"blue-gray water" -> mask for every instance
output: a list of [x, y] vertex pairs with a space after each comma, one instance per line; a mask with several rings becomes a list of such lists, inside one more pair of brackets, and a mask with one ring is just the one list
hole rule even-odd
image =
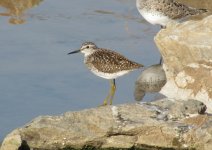
[[[97, 46], [116, 50], [130, 59], [148, 66], [159, 62], [159, 53], [154, 43], [153, 36], [158, 32], [159, 27], [153, 26], [148, 23], [141, 17], [136, 8], [134, 0], [46, 0], [42, 1], [38, 0], [30, 0], [27, 2], [23, 0], [16, 4], [11, 0], [1, 0], [0, 3], [0, 103], [0, 141], [10, 132], [14, 129], [23, 125], [39, 115], [51, 115], [60, 114], [67, 111], [72, 111], [95, 107], [101, 104], [108, 93], [109, 87], [109, 82], [92, 74], [83, 63], [83, 54], [78, 54], [70, 56], [67, 53], [80, 47], [81, 43], [85, 41], [91, 41], [96, 42]], [[117, 91], [114, 100], [114, 104], [129, 103], [135, 102], [133, 97], [134, 83], [142, 70], [139, 70], [117, 79]], [[145, 98], [146, 101], [153, 99], [155, 95], [147, 95]], [[23, 4], [32, 2], [34, 6]], [[17, 7], [17, 10], [12, 10]]]

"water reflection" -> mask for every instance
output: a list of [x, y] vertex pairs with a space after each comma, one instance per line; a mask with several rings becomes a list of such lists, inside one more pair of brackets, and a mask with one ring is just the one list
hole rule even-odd
[[135, 17], [130, 14], [119, 14], [115, 12], [104, 10], [95, 10], [94, 12], [99, 14], [108, 15], [112, 15], [117, 18], [123, 18], [128, 20], [132, 20], [138, 22], [140, 22], [141, 19], [139, 17]]
[[137, 80], [135, 84], [134, 96], [135, 100], [139, 101], [142, 100], [146, 93], [151, 92], [149, 93], [159, 92], [164, 85], [165, 85], [166, 81], [166, 77], [165, 72], [161, 64], [155, 64], [157, 65], [153, 65], [145, 69], [140, 75]]
[[25, 19], [24, 12], [33, 7], [38, 5], [39, 3], [43, 1], [44, 0], [1, 0], [0, 2], [0, 6], [1, 6], [7, 9], [6, 10], [6, 11], [2, 13], [0, 13], [0, 16], [8, 16], [9, 18], [9, 23], [14, 24], [21, 24], [25, 23], [26, 20]]
[[144, 33], [151, 33], [152, 29], [152, 27], [148, 25], [150, 24], [144, 19], [139, 18], [141, 17], [136, 17], [132, 15], [134, 13], [130, 12], [129, 12], [125, 14], [120, 14], [113, 11], [103, 10], [96, 10], [93, 12], [101, 15], [111, 15], [115, 18], [123, 19], [127, 20], [125, 22], [124, 28], [127, 34], [132, 38], [140, 39], [143, 37], [139, 36], [138, 37], [137, 30], [134, 34], [134, 31], [131, 30], [129, 26], [129, 21], [133, 21], [139, 23], [139, 24], [143, 24], [147, 25], [143, 30]]

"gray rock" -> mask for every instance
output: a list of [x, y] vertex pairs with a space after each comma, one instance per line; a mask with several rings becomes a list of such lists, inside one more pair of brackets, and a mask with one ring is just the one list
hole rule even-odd
[[179, 101], [181, 100], [173, 101], [168, 99], [164, 99], [156, 102], [137, 104], [125, 104], [117, 106], [108, 106], [85, 110], [77, 112], [68, 112], [59, 116], [41, 116], [33, 120], [21, 128], [16, 129], [9, 134], [4, 140], [2, 144], [1, 150], [17, 150], [20, 146], [23, 140], [24, 140], [31, 149], [42, 150], [55, 150], [68, 148], [85, 149], [92, 149], [115, 148], [119, 149], [123, 148], [146, 149], [161, 149], [165, 148], [176, 149], [189, 149], [194, 148], [198, 150], [207, 150], [212, 149], [212, 117], [206, 114], [202, 115], [198, 114], [199, 110], [204, 110], [205, 106], [201, 102], [192, 100], [188, 101]]

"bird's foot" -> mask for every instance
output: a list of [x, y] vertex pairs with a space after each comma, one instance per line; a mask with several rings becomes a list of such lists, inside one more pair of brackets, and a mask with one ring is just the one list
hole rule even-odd
[[99, 106], [106, 106], [107, 104], [107, 99], [106, 99], [102, 102], [104, 103]]
[[110, 105], [112, 105], [113, 99], [113, 97], [110, 101]]
[[166, 29], [166, 26], [162, 26], [161, 24], [161, 29]]

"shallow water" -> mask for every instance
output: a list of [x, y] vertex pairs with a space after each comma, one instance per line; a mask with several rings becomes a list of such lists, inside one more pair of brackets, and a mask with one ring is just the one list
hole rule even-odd
[[[160, 55], [153, 41], [153, 37], [160, 28], [149, 24], [141, 17], [136, 8], [135, 1], [127, 0], [89, 0], [43, 0], [30, 0], [26, 2], [25, 0], [17, 0], [15, 4], [13, 0], [0, 0], [0, 43], [1, 47], [0, 52], [0, 103], [0, 141], [12, 130], [23, 125], [39, 115], [47, 115], [60, 114], [67, 111], [72, 111], [94, 107], [100, 105], [106, 96], [109, 89], [109, 82], [94, 75], [83, 65], [83, 54], [78, 54], [70, 56], [67, 53], [80, 47], [81, 43], [85, 41], [91, 41], [96, 42], [97, 46], [116, 50], [130, 59], [148, 66], [158, 63]], [[117, 91], [114, 100], [114, 104], [129, 103], [135, 102], [133, 97], [134, 85], [135, 81], [141, 72], [141, 70], [139, 70], [117, 79]], [[148, 95], [143, 99], [146, 101], [156, 99], [157, 95]]]

